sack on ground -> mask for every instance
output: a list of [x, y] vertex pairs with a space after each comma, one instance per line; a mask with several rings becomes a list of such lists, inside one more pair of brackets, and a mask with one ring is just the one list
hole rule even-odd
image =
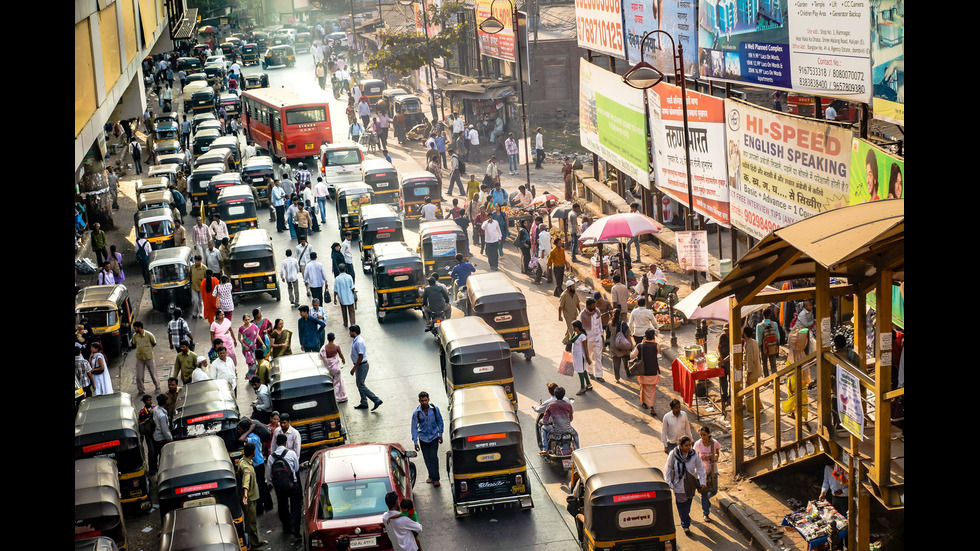
[[573, 376], [574, 370], [572, 355], [570, 351], [564, 351], [558, 367], [558, 373], [562, 375]]

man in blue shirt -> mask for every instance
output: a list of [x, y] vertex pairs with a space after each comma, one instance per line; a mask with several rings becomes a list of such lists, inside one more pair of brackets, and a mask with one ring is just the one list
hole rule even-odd
[[501, 186], [500, 181], [494, 183], [494, 187], [492, 192], [490, 193], [493, 205], [509, 206], [509, 199], [508, 194]]
[[341, 308], [344, 327], [356, 324], [355, 313], [355, 307], [357, 298], [353, 280], [349, 273], [346, 272], [346, 264], [338, 263], [339, 275], [335, 278], [333, 289], [334, 299]]
[[457, 282], [457, 286], [460, 287], [465, 286], [468, 276], [475, 272], [475, 266], [471, 263], [465, 262], [462, 254], [457, 254], [455, 257], [457, 263], [450, 273], [451, 278]]
[[374, 404], [372, 411], [376, 410], [383, 402], [380, 398], [371, 391], [366, 385], [366, 379], [369, 369], [368, 360], [366, 357], [366, 346], [359, 326], [353, 324], [349, 329], [349, 335], [353, 340], [351, 346], [351, 352], [350, 356], [354, 364], [349, 374], [356, 376], [356, 385], [360, 395], [360, 403], [353, 409], [367, 409], [367, 400], [370, 399]]
[[[266, 468], [265, 465], [265, 460], [262, 453], [263, 445], [260, 436], [254, 431], [255, 427], [252, 420], [248, 418], [244, 418], [240, 420], [237, 429], [238, 439], [242, 442], [251, 442], [255, 447], [256, 451], [252, 463], [257, 472], [264, 472]], [[266, 510], [271, 511], [273, 508], [273, 501], [267, 484], [259, 483], [259, 490], [260, 498], [257, 508], [257, 513], [260, 514]]]
[[318, 352], [319, 348], [319, 343], [318, 330], [326, 325], [323, 322], [311, 316], [309, 306], [304, 305], [299, 308], [300, 318], [298, 321], [298, 334], [301, 347], [304, 352]]
[[411, 433], [416, 451], [421, 451], [428, 473], [426, 483], [430, 483], [436, 487], [440, 486], [439, 473], [438, 447], [442, 442], [442, 436], [444, 427], [442, 415], [435, 405], [431, 405], [428, 393], [422, 390], [419, 394], [419, 405], [413, 413], [411, 425]]

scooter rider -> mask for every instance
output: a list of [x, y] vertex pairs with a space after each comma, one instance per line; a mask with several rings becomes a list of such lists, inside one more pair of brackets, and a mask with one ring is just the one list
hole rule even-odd
[[453, 281], [453, 297], [458, 301], [462, 300], [459, 294], [461, 288], [465, 287], [468, 277], [476, 271], [475, 267], [472, 263], [464, 261], [463, 254], [456, 254], [455, 259], [457, 263], [450, 272], [450, 276]]
[[570, 401], [565, 396], [565, 389], [552, 383], [548, 383], [549, 392], [553, 392], [552, 398], [538, 406], [534, 407], [535, 411], [539, 411], [543, 408], [543, 415], [540, 420], [540, 435], [539, 446], [541, 455], [547, 455], [547, 446], [550, 434], [554, 432], [556, 436], [567, 434], [572, 434], [576, 449], [580, 446], [577, 432], [571, 425], [573, 418], [573, 409]]
[[449, 293], [444, 285], [440, 285], [436, 277], [433, 275], [428, 278], [428, 285], [424, 290], [422, 295], [423, 301], [423, 311], [425, 315], [425, 319], [429, 322], [426, 327], [426, 331], [430, 331], [433, 326], [431, 319], [433, 314], [441, 314], [443, 319], [449, 319], [451, 316], [451, 309]]

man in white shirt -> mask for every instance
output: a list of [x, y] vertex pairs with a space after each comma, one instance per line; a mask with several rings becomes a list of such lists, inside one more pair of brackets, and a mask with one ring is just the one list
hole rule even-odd
[[288, 249], [285, 251], [286, 257], [280, 266], [279, 274], [282, 281], [286, 284], [289, 300], [292, 307], [298, 307], [299, 303], [299, 290], [298, 283], [300, 270], [298, 261], [292, 255], [292, 250]]
[[646, 307], [646, 298], [640, 297], [637, 300], [637, 306], [630, 312], [628, 324], [630, 328], [636, 344], [638, 344], [643, 340], [646, 330], [651, 328], [659, 331], [659, 324], [656, 322], [655, 313]]
[[344, 238], [341, 244], [340, 251], [344, 257], [346, 272], [351, 275], [351, 278], [356, 281], [355, 272], [353, 269], [354, 263], [352, 253], [352, 247], [351, 242], [352, 236], [352, 232], [348, 231], [344, 233]]
[[498, 270], [500, 249], [499, 244], [502, 239], [502, 232], [498, 222], [493, 216], [483, 222], [481, 227], [485, 233], [485, 240], [488, 262], [492, 270]]
[[319, 208], [321, 225], [326, 223], [325, 217], [326, 205], [329, 193], [329, 189], [326, 183], [324, 182], [322, 177], [317, 177], [317, 182], [313, 190], [316, 201]]
[[220, 219], [220, 215], [217, 213], [212, 214], [212, 222], [209, 226], [214, 242], [218, 245], [225, 238], [229, 238], [229, 232], [226, 223]]
[[476, 163], [481, 162], [480, 151], [479, 153], [480, 139], [479, 134], [473, 125], [469, 125], [469, 129], [467, 131], [467, 139], [470, 145], [467, 161]]
[[462, 116], [461, 117], [458, 113], [454, 113], [453, 116], [452, 130], [454, 143], [465, 130], [465, 122]]
[[436, 205], [432, 203], [431, 197], [427, 196], [425, 198], [425, 203], [420, 209], [422, 216], [423, 220], [428, 221], [437, 219], [437, 209]]
[[535, 169], [541, 169], [544, 158], [543, 131], [541, 127], [536, 128], [535, 143]]
[[547, 259], [551, 253], [552, 243], [551, 235], [546, 226], [539, 234], [537, 239], [538, 247], [538, 256], [542, 259]]
[[214, 241], [209, 241], [207, 244], [207, 248], [205, 251], [204, 259], [206, 267], [210, 270], [217, 276], [221, 276], [221, 253], [214, 245]]
[[[302, 487], [296, 475], [299, 470], [299, 456], [291, 449], [286, 446], [288, 439], [287, 435], [280, 433], [274, 438], [270, 455], [267, 459], [265, 466], [265, 480], [267, 485], [273, 485], [277, 498], [279, 518], [283, 525], [284, 532], [292, 532], [295, 538], [300, 538], [300, 522], [302, 514]], [[277, 487], [273, 476], [275, 462], [280, 460], [284, 461], [292, 475], [292, 486], [287, 488], [283, 487]]]
[[228, 359], [228, 352], [226, 347], [219, 347], [217, 350], [219, 357], [212, 362], [211, 367], [214, 379], [222, 379], [228, 381], [232, 388], [233, 392], [237, 399], [237, 381], [235, 365]]
[[211, 375], [206, 371], [208, 359], [206, 355], [200, 355], [197, 360], [197, 366], [192, 373], [191, 382], [198, 382], [212, 379]]
[[323, 289], [327, 282], [326, 274], [322, 265], [317, 259], [317, 253], [313, 251], [310, 255], [310, 259], [303, 272], [305, 281], [308, 291], [312, 297], [318, 299], [323, 303]]
[[661, 438], [664, 445], [664, 452], [668, 453], [677, 446], [677, 442], [680, 437], [685, 435], [693, 438], [691, 425], [686, 413], [681, 410], [680, 402], [678, 399], [674, 399], [669, 403], [671, 411], [663, 416], [663, 421], [661, 431]]
[[520, 185], [518, 189], [518, 193], [516, 198], [522, 209], [529, 209], [533, 200], [533, 197], [529, 190], [528, 191], [524, 185]]
[[274, 431], [272, 435], [272, 440], [277, 441], [278, 434], [284, 434], [287, 438], [287, 442], [283, 445], [299, 457], [301, 449], [301, 437], [297, 430], [291, 426], [289, 413], [282, 413], [280, 416], [280, 425]]
[[385, 495], [385, 503], [389, 510], [382, 515], [382, 522], [395, 551], [420, 551], [415, 538], [415, 534], [422, 531], [422, 525], [407, 516], [403, 516], [399, 505], [398, 494], [393, 491]]

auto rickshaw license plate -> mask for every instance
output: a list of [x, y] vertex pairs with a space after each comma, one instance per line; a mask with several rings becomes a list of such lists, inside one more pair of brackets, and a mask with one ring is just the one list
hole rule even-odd
[[527, 490], [525, 490], [525, 485], [521, 484], [522, 485], [516, 485], [512, 486], [512, 492], [515, 493], [523, 493]]
[[271, 284], [267, 284], [266, 286], [271, 289], [276, 287], [277, 284], [273, 283]]
[[340, 436], [340, 432], [338, 431], [334, 431], [336, 432], [329, 432], [328, 434], [328, 438], [330, 439], [339, 438]]
[[522, 340], [521, 342], [520, 340], [518, 346], [521, 347], [529, 346], [531, 345], [531, 341], [529, 340]]

